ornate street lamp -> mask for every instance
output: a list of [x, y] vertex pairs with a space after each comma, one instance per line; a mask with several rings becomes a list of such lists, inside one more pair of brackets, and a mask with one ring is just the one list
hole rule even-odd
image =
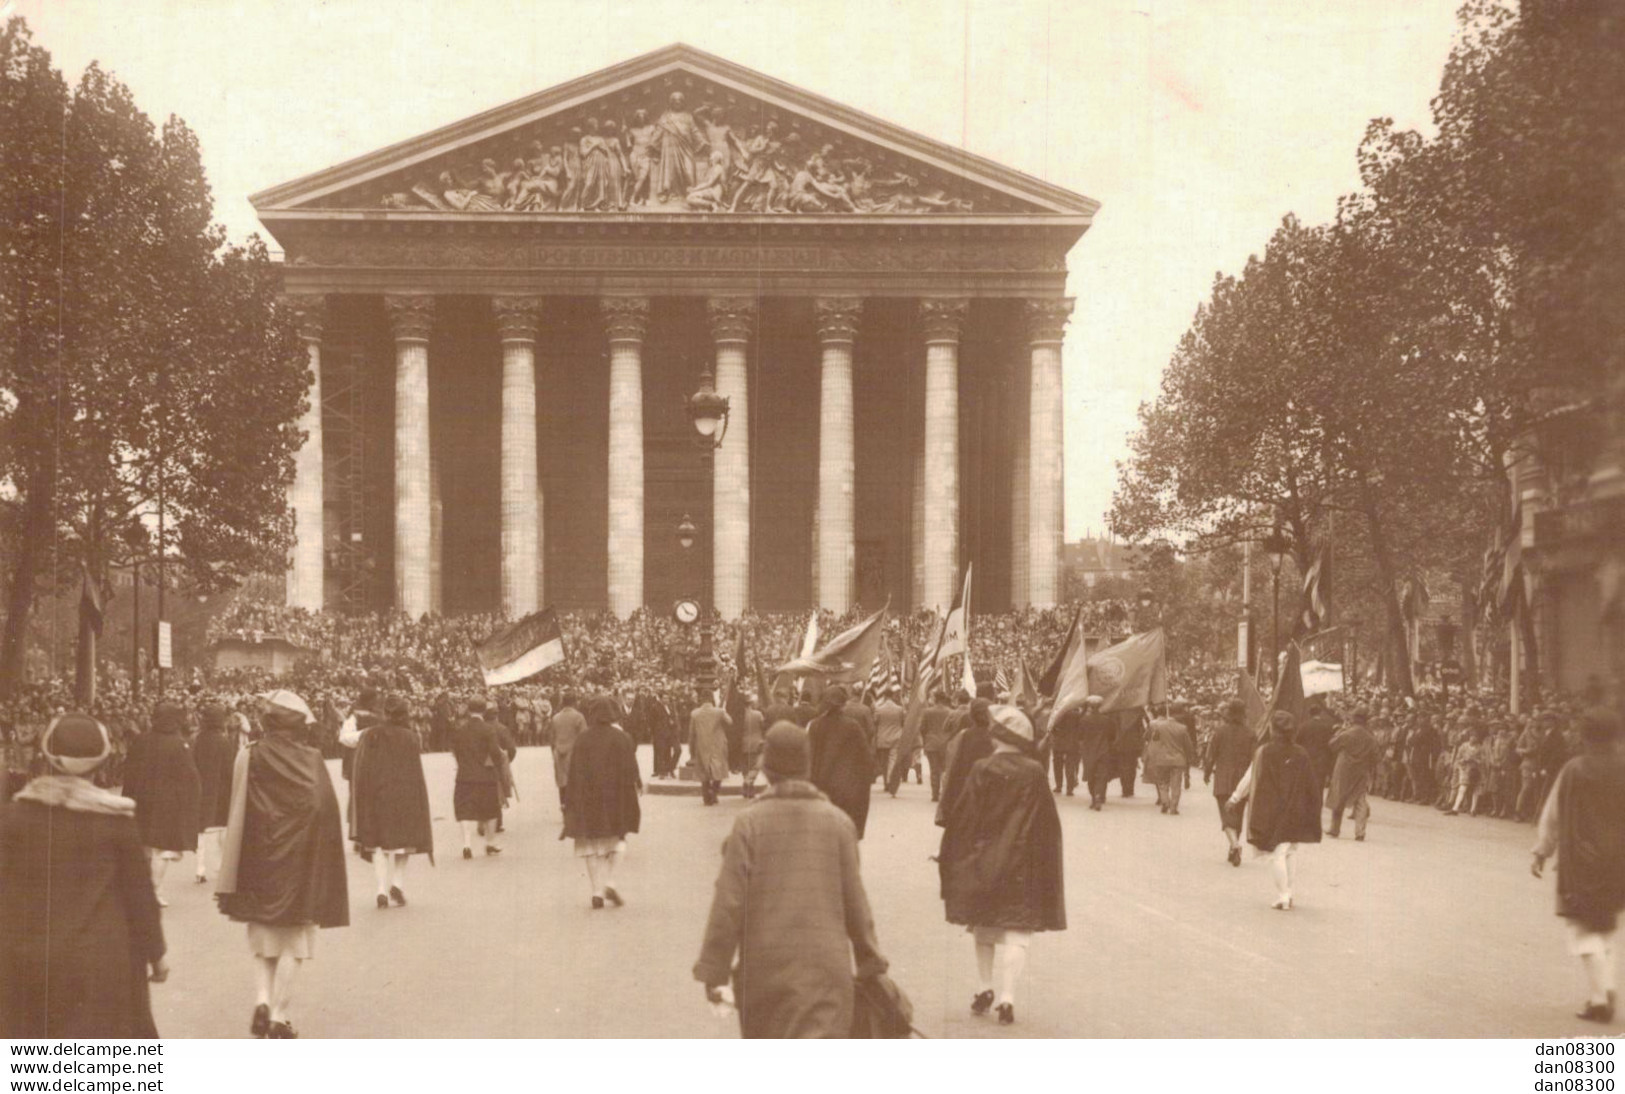
[[1347, 685], [1352, 695], [1358, 693], [1359, 675], [1358, 643], [1359, 631], [1362, 620], [1358, 614], [1351, 614], [1347, 619], [1350, 636], [1349, 673]]
[[1280, 524], [1276, 523], [1262, 545], [1271, 560], [1272, 570], [1272, 679], [1279, 674], [1280, 647], [1279, 634], [1279, 580], [1282, 563], [1291, 546], [1290, 540], [1283, 534]]
[[720, 447], [726, 432], [730, 413], [729, 398], [718, 394], [714, 389], [713, 376], [708, 366], [702, 366], [702, 370], [699, 390], [685, 400], [685, 408], [699, 436], [699, 443], [713, 450]]
[[[713, 471], [712, 455], [721, 445], [726, 434], [730, 412], [730, 400], [715, 391], [713, 375], [708, 364], [702, 364], [699, 390], [684, 400], [685, 410], [696, 431], [696, 440], [703, 450], [702, 463], [709, 476]], [[678, 603], [677, 614], [679, 621], [692, 624], [698, 616], [700, 645], [695, 676], [696, 687], [702, 696], [711, 696], [716, 687], [711, 598], [707, 592], [699, 601], [685, 600]], [[691, 551], [698, 538], [698, 529], [686, 513], [677, 530], [678, 543], [685, 552]], [[701, 590], [709, 590], [709, 583], [701, 581]]]

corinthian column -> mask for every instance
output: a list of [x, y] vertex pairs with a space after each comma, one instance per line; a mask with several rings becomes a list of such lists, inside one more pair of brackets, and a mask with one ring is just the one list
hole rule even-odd
[[540, 518], [537, 461], [535, 347], [540, 300], [533, 297], [498, 297], [491, 301], [502, 350], [500, 479], [501, 545], [500, 603], [503, 611], [516, 620], [539, 608]]
[[730, 416], [725, 441], [715, 454], [713, 482], [713, 603], [724, 619], [736, 619], [748, 605], [750, 593], [750, 507], [749, 418], [746, 347], [756, 314], [756, 301], [750, 297], [722, 297], [708, 300], [708, 313], [716, 348], [715, 390], [730, 400]]
[[821, 349], [821, 379], [817, 527], [816, 604], [842, 614], [850, 608], [853, 596], [854, 568], [854, 500], [855, 478], [853, 379], [853, 348], [862, 302], [856, 298], [819, 298], [814, 303]]
[[1024, 608], [1030, 603], [1029, 563], [1030, 555], [1030, 517], [1029, 494], [1030, 481], [1029, 448], [1029, 425], [1030, 409], [1025, 401], [1030, 391], [1030, 361], [1024, 359], [1017, 362], [1014, 370], [1014, 383], [1019, 399], [1012, 415], [1013, 446], [1011, 496], [1011, 607]]
[[428, 367], [428, 342], [433, 313], [432, 296], [385, 296], [385, 306], [394, 333], [396, 352], [394, 485], [395, 489], [394, 535], [395, 607], [415, 619], [431, 609], [431, 490]]
[[307, 393], [308, 404], [298, 423], [304, 438], [295, 457], [295, 478], [288, 491], [288, 502], [295, 518], [294, 540], [286, 576], [286, 604], [318, 612], [324, 605], [323, 510], [324, 506], [322, 441], [321, 346], [325, 299], [321, 294], [284, 297], [284, 303], [293, 311], [299, 333], [305, 347], [312, 378]]
[[605, 297], [600, 300], [608, 338], [610, 359], [608, 424], [608, 593], [610, 610], [618, 617], [626, 618], [644, 603], [644, 471], [641, 351], [648, 324], [649, 300], [642, 297]]
[[1063, 489], [1063, 436], [1061, 351], [1064, 328], [1074, 305], [1073, 298], [1030, 300], [1026, 305], [1030, 350], [1030, 394], [1028, 436], [1029, 487], [1028, 590], [1030, 605], [1041, 608], [1053, 606], [1059, 599], [1059, 569], [1063, 535], [1061, 512]]
[[926, 348], [924, 421], [923, 516], [923, 606], [946, 609], [953, 601], [958, 564], [959, 482], [958, 411], [958, 354], [960, 331], [969, 304], [964, 299], [927, 299], [920, 301]]

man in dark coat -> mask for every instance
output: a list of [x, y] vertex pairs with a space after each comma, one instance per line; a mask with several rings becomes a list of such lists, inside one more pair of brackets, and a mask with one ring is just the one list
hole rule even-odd
[[1104, 701], [1101, 696], [1091, 695], [1086, 698], [1081, 719], [1078, 748], [1083, 776], [1089, 788], [1091, 810], [1100, 811], [1105, 804], [1110, 782], [1115, 773], [1116, 761], [1114, 750], [1117, 731], [1117, 720], [1112, 714], [1101, 714], [1100, 708]]
[[1334, 757], [1330, 743], [1338, 727], [1336, 721], [1318, 697], [1312, 704], [1303, 724], [1297, 733], [1296, 742], [1309, 756], [1323, 796], [1330, 779]]
[[870, 805], [873, 748], [861, 725], [848, 714], [847, 694], [844, 687], [836, 684], [825, 691], [822, 699], [820, 716], [813, 720], [808, 730], [811, 753], [811, 779], [813, 784], [852, 819], [859, 839], [863, 838]]
[[1225, 704], [1222, 721], [1209, 740], [1204, 759], [1204, 782], [1210, 783], [1217, 805], [1223, 830], [1229, 845], [1227, 859], [1232, 866], [1240, 867], [1242, 857], [1240, 839], [1243, 817], [1241, 808], [1231, 806], [1229, 799], [1250, 765], [1257, 747], [1254, 733], [1245, 721], [1245, 705], [1240, 699], [1232, 699]]
[[[1065, 796], [1072, 796], [1079, 781], [1083, 710], [1075, 707], [1069, 709], [1054, 721], [1051, 735], [1054, 788], [1058, 794], [1064, 790]], [[1035, 732], [1039, 729], [1035, 723]]]
[[185, 710], [176, 703], [162, 702], [153, 711], [151, 731], [130, 740], [122, 792], [136, 803], [136, 819], [151, 860], [153, 884], [160, 907], [168, 904], [161, 894], [161, 883], [170, 861], [179, 861], [183, 852], [196, 852], [199, 827], [200, 783], [194, 760], [183, 734], [186, 723]]
[[1589, 999], [1577, 1016], [1588, 1021], [1611, 1023], [1616, 1007], [1614, 946], [1619, 912], [1625, 908], [1625, 759], [1619, 752], [1620, 723], [1616, 714], [1595, 708], [1580, 718], [1581, 753], [1562, 767], [1547, 798], [1539, 822], [1531, 873], [1540, 878], [1546, 860], [1557, 854], [1557, 914], [1569, 921], [1571, 953], [1581, 959], [1590, 987]]
[[1277, 711], [1272, 715], [1270, 738], [1257, 750], [1252, 764], [1229, 799], [1232, 806], [1248, 800], [1246, 819], [1247, 839], [1258, 851], [1272, 854], [1271, 868], [1278, 895], [1271, 907], [1290, 911], [1294, 903], [1292, 857], [1300, 843], [1320, 843], [1321, 790], [1318, 776], [1306, 751], [1294, 742], [1296, 724], [1290, 712]]
[[725, 711], [715, 705], [710, 694], [700, 695], [700, 701], [689, 717], [689, 741], [690, 759], [697, 770], [701, 784], [703, 805], [716, 806], [721, 786], [729, 774], [727, 761], [728, 735], [731, 719]]
[[1364, 841], [1369, 815], [1368, 793], [1381, 752], [1378, 741], [1368, 728], [1368, 713], [1362, 709], [1352, 716], [1351, 725], [1337, 732], [1330, 741], [1330, 748], [1336, 757], [1328, 802], [1331, 817], [1327, 832], [1332, 838], [1339, 838], [1343, 812], [1348, 808], [1354, 821], [1356, 841]]
[[402, 695], [391, 695], [384, 701], [383, 720], [363, 731], [356, 749], [352, 782], [353, 804], [352, 837], [358, 849], [371, 856], [377, 881], [376, 903], [379, 909], [405, 905], [404, 876], [410, 855], [426, 854], [433, 863], [433, 838], [428, 796], [416, 733], [409, 726], [410, 706]]
[[920, 717], [920, 733], [921, 743], [929, 768], [933, 803], [939, 801], [946, 768], [946, 749], [952, 734], [949, 729], [950, 719], [953, 712], [947, 704], [946, 697], [940, 690], [932, 693], [928, 704]]
[[692, 972], [714, 1007], [725, 1004], [730, 977], [742, 1035], [747, 1038], [843, 1038], [852, 1034], [855, 980], [886, 972], [860, 871], [857, 832], [849, 817], [808, 781], [810, 766], [808, 732], [788, 721], [779, 721], [765, 733], [762, 766], [770, 787], [740, 812], [725, 843], [701, 952]]
[[629, 735], [615, 723], [617, 703], [605, 694], [590, 700], [586, 712], [587, 730], [577, 739], [572, 755], [564, 809], [564, 826], [560, 838], [573, 837], [575, 856], [585, 861], [591, 888], [591, 907], [602, 909], [606, 900], [618, 907], [625, 903], [614, 884], [615, 869], [625, 850], [625, 836], [639, 831], [641, 818], [639, 798], [643, 789], [636, 757], [636, 746]]
[[564, 694], [560, 708], [550, 722], [550, 737], [553, 756], [555, 780], [559, 795], [561, 809], [565, 800], [571, 751], [577, 738], [586, 728], [586, 722], [580, 710], [580, 698], [572, 691]]
[[1150, 723], [1146, 751], [1146, 773], [1156, 784], [1160, 803], [1165, 814], [1178, 815], [1184, 784], [1189, 778], [1189, 769], [1197, 760], [1195, 744], [1183, 722], [1178, 719], [1176, 711], [1169, 709]]
[[456, 761], [456, 780], [454, 786], [454, 814], [461, 827], [464, 859], [473, 859], [472, 843], [475, 833], [481, 837], [485, 856], [499, 855], [502, 850], [496, 839], [496, 824], [501, 812], [501, 775], [506, 759], [495, 729], [484, 720], [485, 700], [477, 697], [470, 704], [470, 715], [455, 729], [453, 751]]
[[239, 754], [233, 775], [231, 810], [216, 898], [221, 913], [247, 925], [249, 946], [256, 959], [257, 1002], [249, 1030], [255, 1037], [296, 1038], [290, 1015], [292, 988], [303, 961], [313, 958], [317, 928], [338, 928], [349, 924], [342, 822], [338, 802], [320, 750], [309, 742], [317, 720], [302, 699], [291, 691], [279, 690], [264, 696], [263, 738]]
[[938, 861], [947, 922], [970, 928], [975, 937], [980, 990], [971, 1002], [972, 1014], [983, 1015], [995, 1004], [994, 971], [996, 958], [1002, 958], [997, 1011], [1001, 1025], [1014, 1022], [1014, 993], [1033, 933], [1066, 929], [1061, 826], [1044, 767], [1033, 758], [1033, 726], [1016, 707], [1002, 706], [990, 710], [994, 753], [972, 766], [951, 806]]
[[676, 723], [671, 711], [667, 705], [648, 689], [642, 689], [635, 704], [641, 711], [640, 716], [650, 736], [653, 753], [653, 775], [657, 778], [667, 778], [675, 775], [681, 748], [681, 742]]
[[987, 699], [979, 698], [971, 701], [963, 726], [950, 741], [945, 758], [946, 768], [935, 822], [940, 827], [945, 827], [958, 794], [962, 789], [969, 771], [976, 763], [992, 754], [991, 715], [992, 704]]
[[1129, 798], [1135, 797], [1135, 786], [1139, 763], [1145, 744], [1145, 712], [1141, 707], [1117, 711], [1111, 715], [1115, 719], [1116, 727], [1113, 743], [1113, 754], [1116, 767], [1113, 774], [1120, 780], [1120, 797]]
[[31, 780], [0, 811], [0, 977], [0, 1039], [116, 1039], [157, 1037], [147, 983], [168, 978], [161, 918], [141, 844], [133, 802], [94, 785], [89, 777], [113, 752], [106, 729], [87, 715], [67, 712], [52, 721], [39, 744], [52, 773]]
[[201, 711], [201, 728], [192, 748], [199, 779], [199, 845], [196, 857], [196, 880], [205, 884], [211, 847], [217, 864], [221, 853], [221, 836], [228, 823], [232, 772], [238, 749], [237, 734], [227, 732], [227, 710], [222, 704], [210, 703]]
[[1413, 795], [1410, 800], [1431, 805], [1437, 793], [1434, 769], [1442, 742], [1431, 714], [1422, 713], [1417, 716], [1415, 728], [1410, 733], [1407, 742], [1405, 760]]

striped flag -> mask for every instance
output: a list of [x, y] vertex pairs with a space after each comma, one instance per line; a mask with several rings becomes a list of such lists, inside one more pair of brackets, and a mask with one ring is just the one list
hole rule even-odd
[[1327, 624], [1331, 613], [1331, 573], [1332, 569], [1331, 548], [1329, 539], [1322, 537], [1311, 563], [1304, 575], [1301, 596], [1302, 610], [1296, 630], [1299, 635], [1316, 633]]
[[515, 623], [496, 632], [475, 648], [486, 687], [492, 687], [521, 681], [565, 660], [565, 652], [561, 632], [554, 609], [547, 608], [526, 616]]
[[939, 664], [946, 658], [966, 653], [968, 649], [969, 609], [971, 594], [972, 565], [967, 563], [963, 584], [945, 617], [935, 656]]
[[1001, 666], [996, 670], [994, 684], [997, 691], [1001, 697], [1011, 693], [1011, 688], [1009, 678], [1003, 666]]

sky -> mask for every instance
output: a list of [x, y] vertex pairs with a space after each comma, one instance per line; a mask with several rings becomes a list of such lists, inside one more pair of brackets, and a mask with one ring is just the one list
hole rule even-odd
[[235, 240], [260, 229], [247, 195], [672, 43], [680, 41], [1095, 199], [1103, 206], [1069, 257], [1068, 291], [1077, 301], [1064, 346], [1067, 539], [1101, 531], [1140, 403], [1155, 398], [1162, 370], [1217, 274], [1238, 272], [1289, 212], [1312, 224], [1332, 217], [1338, 196], [1357, 187], [1356, 149], [1369, 119], [1382, 116], [1424, 130], [1455, 27], [1456, 0], [603, 0], [587, 3], [552, 0], [0, 0], [0, 13], [21, 13], [71, 81], [94, 59], [119, 76], [154, 122], [178, 114], [198, 134], [219, 218]]

